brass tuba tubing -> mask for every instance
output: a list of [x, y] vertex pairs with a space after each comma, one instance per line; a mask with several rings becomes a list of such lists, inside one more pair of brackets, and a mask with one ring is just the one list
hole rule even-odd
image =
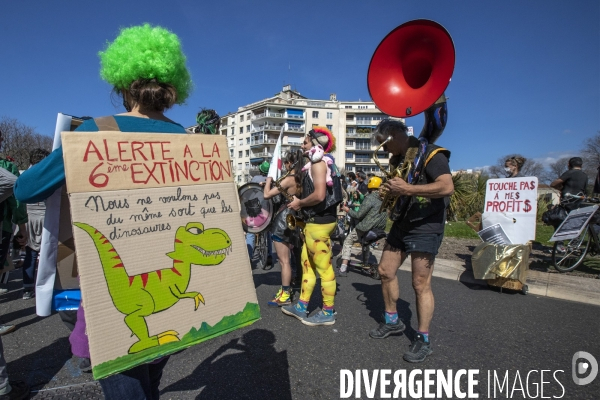
[[290, 230], [295, 230], [297, 226], [298, 227], [302, 229], [305, 227], [306, 223], [298, 218], [291, 214], [288, 214], [286, 218], [286, 222], [287, 226]]

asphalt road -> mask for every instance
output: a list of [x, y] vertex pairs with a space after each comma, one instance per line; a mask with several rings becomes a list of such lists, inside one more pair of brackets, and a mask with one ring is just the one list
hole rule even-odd
[[[436, 309], [430, 333], [434, 352], [424, 363], [415, 365], [402, 361], [402, 354], [407, 348], [416, 326], [416, 314], [409, 273], [399, 272], [401, 299], [398, 304], [400, 316], [409, 328], [404, 334], [377, 341], [368, 337], [369, 330], [376, 327], [383, 311], [379, 281], [352, 271], [347, 278], [338, 278], [339, 290], [336, 299], [337, 320], [335, 325], [326, 327], [309, 327], [265, 304], [278, 287], [279, 270], [254, 270], [254, 277], [263, 319], [250, 326], [193, 347], [171, 357], [162, 380], [160, 399], [340, 399], [340, 370], [366, 370], [371, 378], [374, 370], [388, 369], [392, 371], [420, 369], [450, 370], [477, 369], [475, 392], [482, 398], [494, 397], [493, 385], [488, 385], [488, 372], [493, 378], [494, 370], [501, 381], [508, 375], [508, 383], [502, 391], [496, 386], [496, 398], [541, 398], [540, 387], [544, 387], [543, 398], [600, 399], [600, 376], [587, 386], [575, 386], [571, 374], [572, 356], [578, 351], [586, 351], [600, 360], [600, 307], [530, 295], [513, 294], [466, 286], [459, 282], [433, 278]], [[65, 393], [78, 390], [88, 393], [86, 398], [102, 398], [91, 393], [93, 385], [81, 386], [93, 378], [80, 371], [70, 358], [68, 331], [57, 315], [42, 319], [34, 315], [35, 302], [20, 299], [20, 271], [11, 273], [10, 293], [0, 296], [0, 323], [18, 324], [18, 330], [2, 337], [11, 378], [25, 380], [37, 391], [33, 398], [83, 398], [83, 394], [70, 397]], [[467, 391], [467, 382], [464, 376], [460, 382], [461, 391]], [[313, 295], [310, 310], [321, 305]], [[361, 398], [367, 398], [364, 384], [361, 388]], [[379, 384], [372, 398], [380, 398]]]

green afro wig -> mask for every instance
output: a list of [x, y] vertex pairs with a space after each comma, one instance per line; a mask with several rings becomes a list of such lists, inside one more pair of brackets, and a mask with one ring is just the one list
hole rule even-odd
[[161, 27], [153, 27], [148, 24], [122, 29], [119, 35], [112, 43], [108, 43], [106, 50], [98, 52], [101, 60], [101, 69], [100, 74], [103, 79], [118, 89], [127, 89], [136, 79], [155, 79], [161, 83], [173, 85], [177, 92], [177, 104], [183, 104], [192, 90], [192, 82], [185, 64], [186, 58], [181, 49], [179, 38], [171, 32]]

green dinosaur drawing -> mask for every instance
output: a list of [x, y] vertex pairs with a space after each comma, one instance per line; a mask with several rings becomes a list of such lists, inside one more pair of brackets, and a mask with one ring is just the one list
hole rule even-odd
[[115, 248], [103, 234], [88, 224], [76, 222], [73, 224], [88, 233], [92, 239], [99, 254], [111, 298], [117, 310], [125, 315], [124, 321], [128, 327], [139, 340], [129, 348], [128, 353], [136, 353], [149, 348], [172, 342], [179, 341], [179, 334], [172, 329], [150, 337], [145, 317], [165, 310], [176, 304], [180, 299], [189, 298], [194, 300], [196, 311], [201, 303], [205, 303], [204, 297], [198, 292], [187, 290], [190, 279], [192, 265], [211, 266], [221, 264], [231, 250], [231, 239], [223, 230], [214, 228], [205, 230], [203, 224], [198, 222], [191, 222], [177, 229], [174, 242], [174, 251], [165, 254], [172, 259], [172, 267], [129, 276]]

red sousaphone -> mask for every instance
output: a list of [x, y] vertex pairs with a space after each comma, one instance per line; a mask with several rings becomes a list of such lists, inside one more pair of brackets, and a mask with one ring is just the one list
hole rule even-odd
[[[420, 173], [424, 165], [424, 155], [428, 143], [434, 143], [441, 135], [447, 122], [447, 107], [444, 93], [451, 79], [455, 63], [455, 51], [452, 38], [443, 26], [431, 20], [414, 20], [405, 23], [392, 30], [380, 43], [372, 56], [368, 71], [367, 82], [370, 95], [377, 107], [386, 114], [394, 117], [405, 118], [425, 112], [425, 122], [419, 137], [421, 145], [406, 154], [417, 154], [404, 161], [402, 167], [390, 165], [390, 171], [385, 171], [380, 164], [375, 151], [373, 158], [376, 163], [389, 179], [399, 177], [412, 184], [416, 184]], [[390, 219], [394, 220], [404, 217], [409, 202], [407, 198], [393, 198], [385, 193], [381, 210], [390, 210]], [[392, 138], [390, 137], [379, 145], [378, 150]]]

